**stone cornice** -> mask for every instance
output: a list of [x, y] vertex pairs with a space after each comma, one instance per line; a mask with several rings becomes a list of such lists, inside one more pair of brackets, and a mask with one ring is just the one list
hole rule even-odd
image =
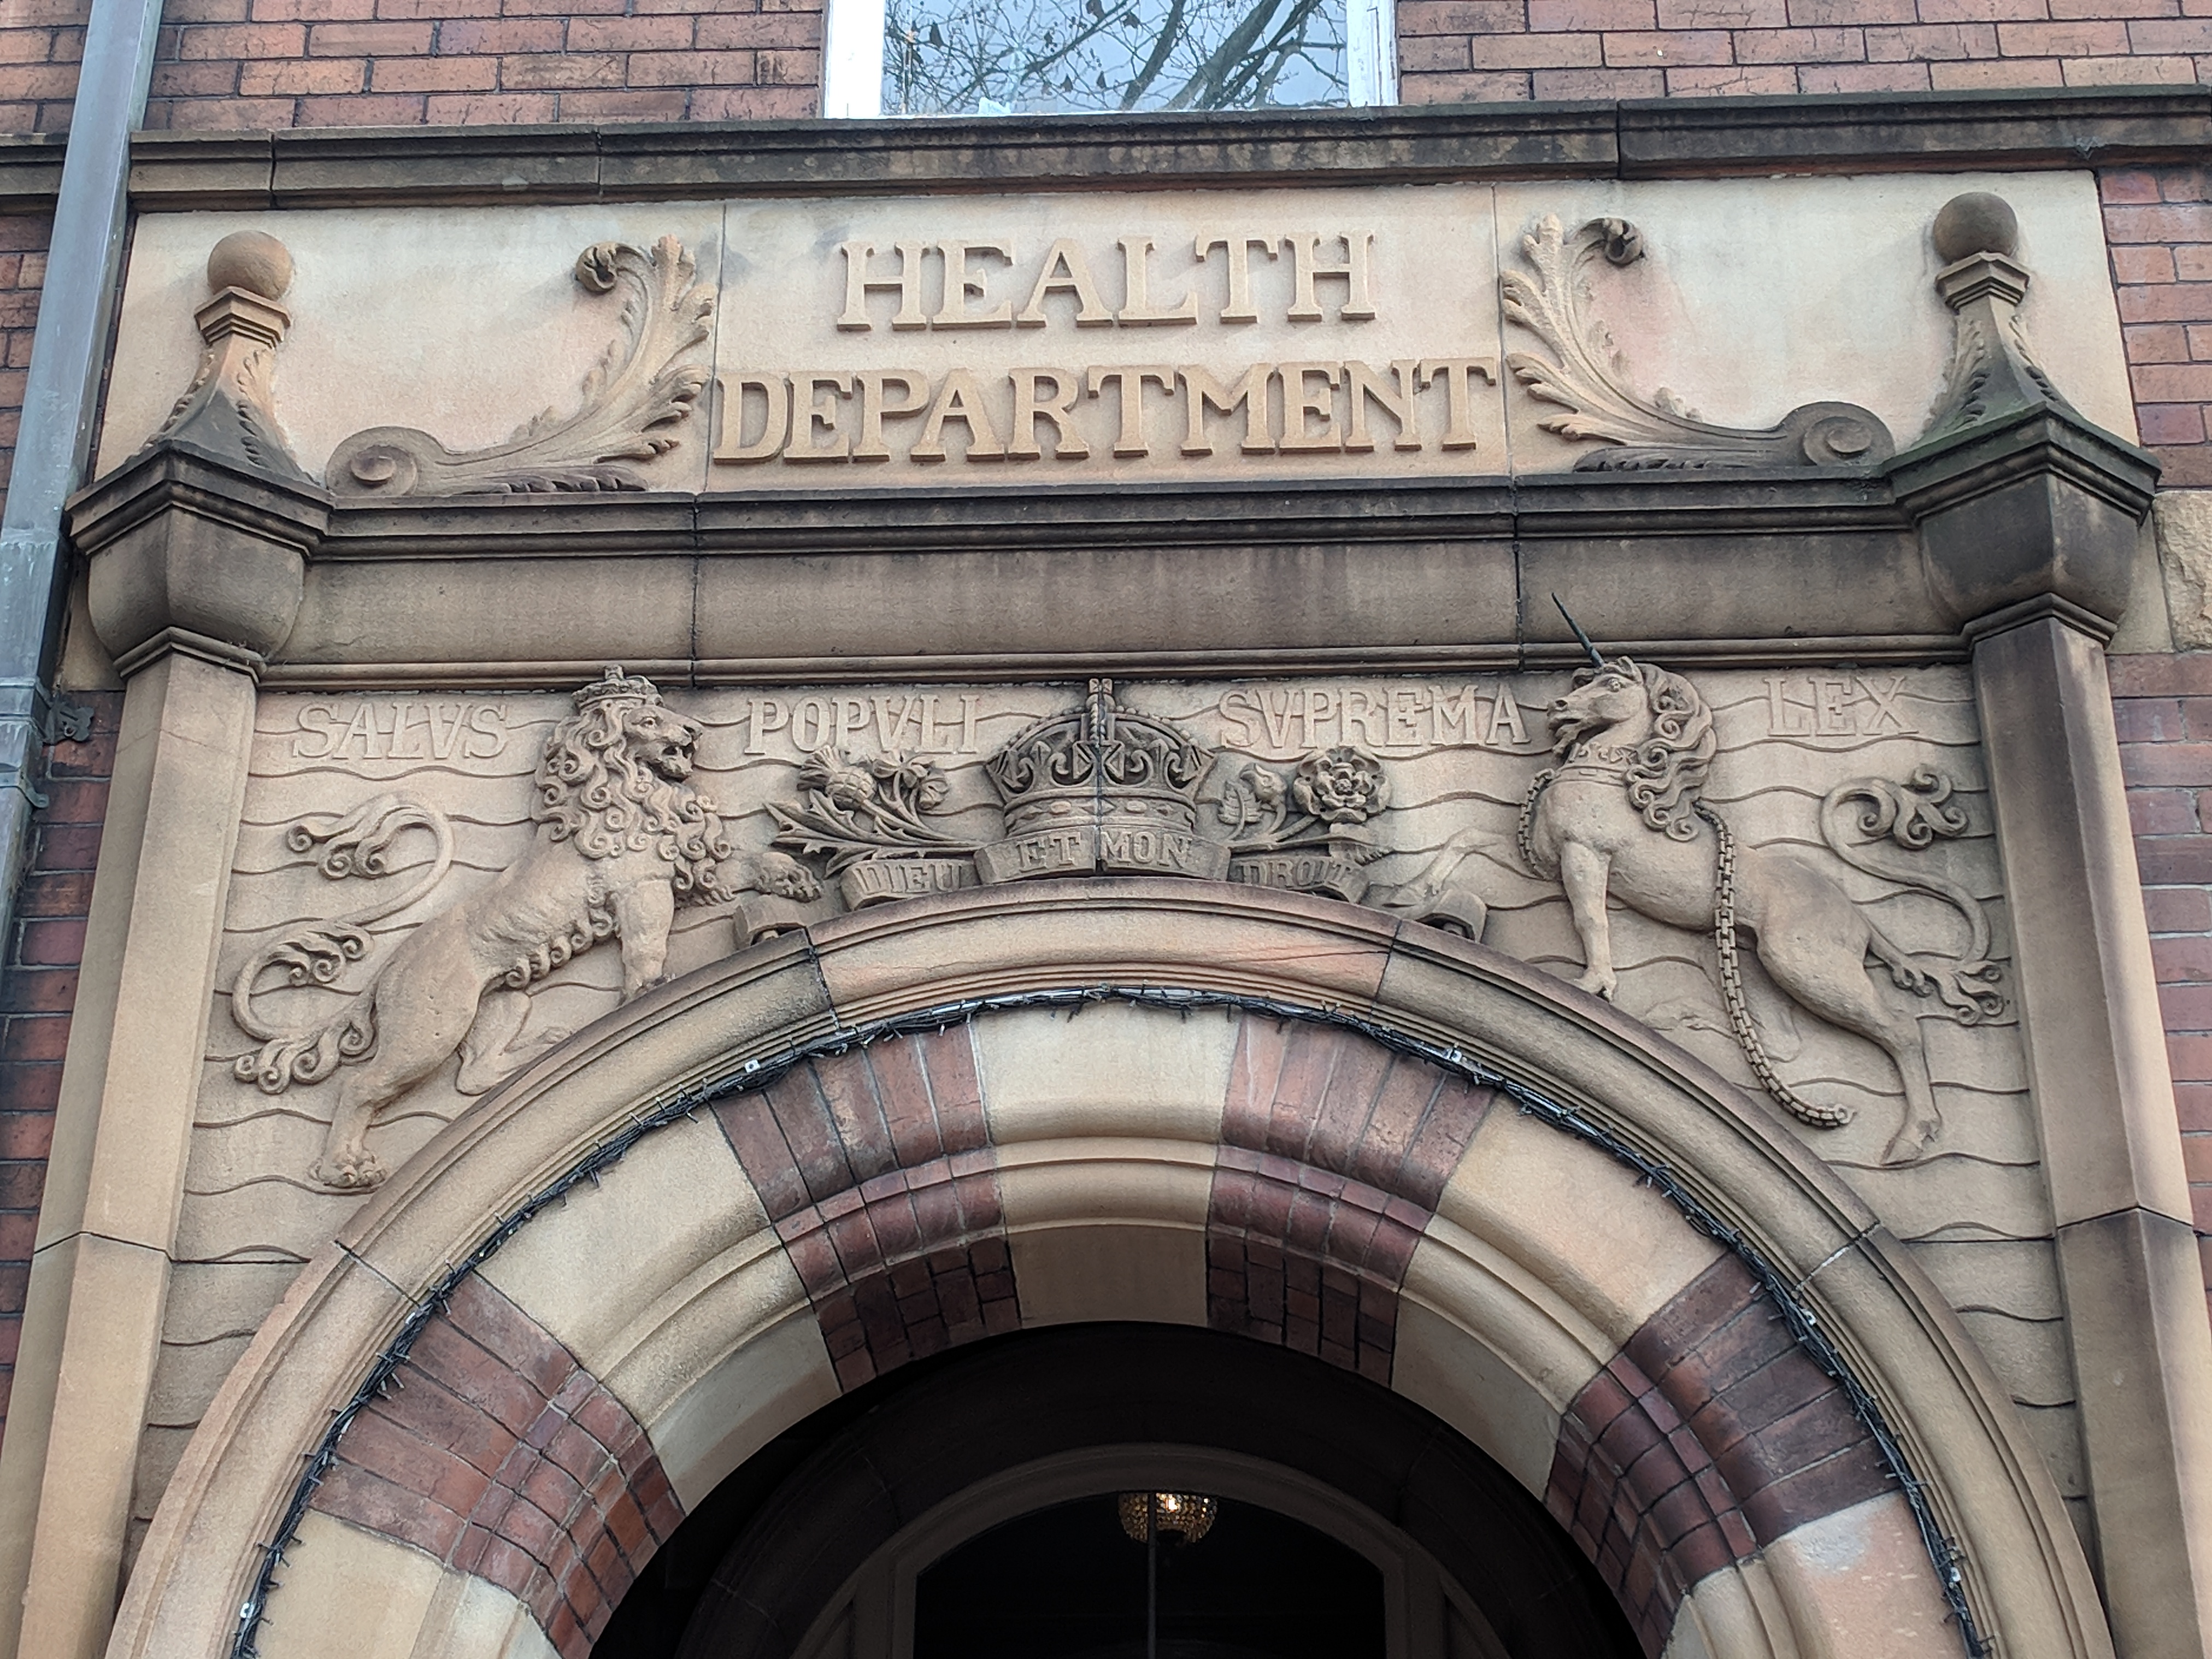
[[[1647, 178], [1743, 173], [2063, 167], [2202, 158], [2212, 144], [2212, 88], [2149, 88], [1457, 106], [1314, 112], [863, 122], [814, 121], [289, 131], [231, 134], [146, 133], [134, 140], [131, 192], [139, 208], [157, 210], [483, 202], [550, 202], [968, 190], [1248, 185], [1256, 173], [1279, 183], [1431, 182], [1546, 177]], [[19, 171], [27, 190], [42, 166], [59, 173], [57, 145], [0, 140], [0, 200]]]
[[[1700, 665], [1955, 660], [1965, 647], [1929, 594], [1911, 521], [1880, 477], [1796, 467], [1785, 472], [1562, 474], [1538, 478], [1155, 488], [500, 496], [337, 505], [309, 560], [301, 625], [271, 660], [265, 683], [293, 688], [560, 684], [615, 659], [672, 683], [761, 684], [1357, 672], [1455, 672], [1573, 661], [1580, 653], [1547, 597], [1559, 592], [1607, 645]], [[843, 593], [872, 596], [860, 604], [824, 603], [824, 572], [834, 562]]]
[[50, 210], [58, 195], [66, 142], [66, 134], [0, 134], [0, 211], [15, 212]]

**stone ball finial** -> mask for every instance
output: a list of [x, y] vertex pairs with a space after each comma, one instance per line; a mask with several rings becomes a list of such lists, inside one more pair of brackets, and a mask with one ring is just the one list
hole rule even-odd
[[289, 286], [295, 269], [289, 250], [275, 237], [262, 231], [246, 230], [228, 234], [216, 244], [208, 258], [207, 272], [210, 289], [218, 294], [228, 288], [239, 288], [272, 301], [280, 298]]
[[1940, 210], [1932, 227], [1932, 240], [1938, 256], [1947, 265], [1985, 252], [2010, 257], [2017, 251], [2019, 223], [2009, 203], [1994, 193], [1976, 191], [1956, 196]]

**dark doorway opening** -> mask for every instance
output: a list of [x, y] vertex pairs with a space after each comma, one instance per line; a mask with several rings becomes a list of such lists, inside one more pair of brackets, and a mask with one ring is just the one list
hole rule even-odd
[[[732, 1474], [686, 1520], [635, 1583], [594, 1648], [592, 1659], [771, 1659], [873, 1655], [884, 1644], [826, 1628], [842, 1589], [908, 1526], [953, 1500], [1047, 1461], [1105, 1448], [1199, 1449], [1265, 1463], [1324, 1499], [1297, 1524], [1324, 1528], [1339, 1501], [1395, 1529], [1457, 1588], [1492, 1634], [1473, 1646], [1443, 1629], [1430, 1645], [1453, 1659], [1644, 1659], [1639, 1644], [1604, 1583], [1541, 1504], [1465, 1437], [1401, 1395], [1323, 1361], [1239, 1336], [1178, 1326], [1089, 1324], [1010, 1334], [915, 1362], [880, 1377], [794, 1425]], [[1053, 1491], [915, 1561], [917, 1615], [922, 1577], [1004, 1528], [1004, 1516], [1047, 1514], [1075, 1494]], [[1176, 1641], [1219, 1643], [1264, 1659], [1320, 1659], [1319, 1648], [1273, 1648], [1265, 1621], [1249, 1621], [1226, 1636], [1177, 1626]], [[1371, 1560], [1335, 1556], [1327, 1575], [1353, 1603], [1375, 1580]], [[1095, 1527], [1112, 1528], [1114, 1495], [1145, 1480], [1173, 1481], [1164, 1469], [1091, 1487]], [[1139, 1624], [1099, 1633], [1081, 1659], [1107, 1659], [1096, 1650], [1143, 1638]], [[1328, 1659], [1380, 1659], [1358, 1638], [1331, 1649]], [[1077, 1659], [1078, 1649], [1024, 1648], [1022, 1659]], [[1012, 1659], [1012, 1649], [964, 1648], [959, 1659]], [[1158, 1659], [1231, 1659], [1229, 1653], [1163, 1650]], [[1275, 1532], [1274, 1546], [1295, 1552], [1291, 1534]], [[1257, 1514], [1285, 1518], [1251, 1493]], [[1121, 1539], [1139, 1566], [1144, 1552]]]
[[1055, 1505], [1005, 1522], [961, 1545], [921, 1573], [916, 1582], [914, 1659], [1384, 1659], [1384, 1585], [1380, 1570], [1339, 1540], [1255, 1504], [1222, 1499], [1202, 1536], [1188, 1542], [1158, 1527], [1150, 1547], [1123, 1520], [1117, 1496], [1097, 1496]]

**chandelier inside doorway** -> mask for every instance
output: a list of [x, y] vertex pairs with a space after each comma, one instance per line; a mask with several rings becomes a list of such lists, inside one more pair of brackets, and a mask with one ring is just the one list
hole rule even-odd
[[1124, 1533], [1146, 1547], [1146, 1659], [1158, 1659], [1158, 1554], [1164, 1538], [1171, 1537], [1182, 1545], [1197, 1544], [1212, 1528], [1218, 1510], [1216, 1499], [1198, 1494], [1147, 1491], [1120, 1494], [1117, 1513]]
[[1146, 1543], [1159, 1536], [1172, 1535], [1176, 1542], [1192, 1545], [1202, 1540], [1212, 1526], [1219, 1508], [1215, 1498], [1191, 1493], [1138, 1492], [1121, 1493], [1118, 1500], [1118, 1514], [1123, 1531], [1133, 1542]]

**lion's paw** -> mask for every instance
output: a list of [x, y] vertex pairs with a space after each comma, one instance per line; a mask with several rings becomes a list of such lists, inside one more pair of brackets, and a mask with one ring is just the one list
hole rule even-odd
[[328, 1153], [318, 1162], [312, 1172], [313, 1178], [325, 1187], [341, 1192], [360, 1193], [374, 1189], [386, 1180], [387, 1172], [374, 1155], [365, 1151]]
[[794, 900], [811, 900], [820, 896], [820, 884], [812, 873], [796, 860], [785, 854], [770, 850], [761, 854], [757, 879], [763, 890], [774, 895]]

